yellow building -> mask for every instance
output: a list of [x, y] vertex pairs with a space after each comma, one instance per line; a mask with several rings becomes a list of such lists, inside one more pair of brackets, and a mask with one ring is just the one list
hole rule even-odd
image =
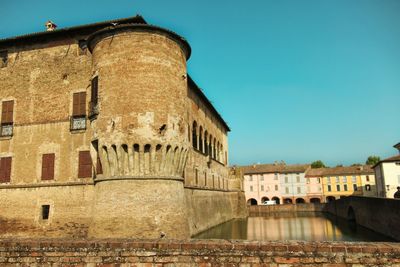
[[[363, 166], [335, 167], [336, 168], [325, 168], [322, 173], [323, 192], [324, 198], [326, 202], [343, 197], [350, 196], [355, 196], [370, 195], [370, 191], [372, 191], [374, 185], [370, 184], [365, 184], [367, 180], [371, 183], [375, 184], [374, 181], [374, 173], [370, 166], [365, 165]], [[369, 179], [361, 179], [367, 177]]]

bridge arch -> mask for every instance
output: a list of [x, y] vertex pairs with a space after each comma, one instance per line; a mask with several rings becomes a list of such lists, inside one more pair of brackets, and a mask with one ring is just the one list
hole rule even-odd
[[291, 198], [284, 198], [283, 201], [284, 204], [292, 204], [293, 202]]
[[296, 200], [296, 204], [300, 204], [305, 203], [305, 200], [302, 198], [297, 198]]
[[347, 214], [347, 220], [350, 222], [354, 222], [355, 224], [356, 220], [356, 216], [354, 210], [352, 206], [349, 206]]
[[327, 197], [326, 198], [326, 202], [329, 202], [327, 203], [334, 201], [335, 201], [335, 197], [333, 196], [329, 196]]

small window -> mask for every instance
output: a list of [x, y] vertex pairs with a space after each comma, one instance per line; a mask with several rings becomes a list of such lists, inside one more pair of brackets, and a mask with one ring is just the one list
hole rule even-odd
[[1, 158], [0, 159], [0, 183], [8, 183], [10, 182], [11, 172], [11, 168], [12, 158], [10, 157], [3, 157]]
[[340, 180], [339, 176], [334, 177], [336, 178], [336, 183], [339, 183], [340, 181]]
[[49, 218], [50, 209], [50, 205], [42, 205], [42, 220], [48, 220]]
[[285, 176], [285, 183], [288, 183], [288, 178], [289, 177]]
[[260, 181], [264, 181], [264, 177], [262, 173], [260, 176]]
[[336, 186], [337, 191], [340, 191], [340, 185], [339, 184], [337, 185]]
[[275, 185], [275, 191], [278, 191], [278, 185]]
[[301, 192], [301, 187], [297, 187], [297, 193], [300, 194]]
[[278, 180], [278, 174], [276, 172], [274, 175], [274, 180]]
[[8, 51], [0, 51], [0, 68], [6, 67], [8, 62]]
[[261, 185], [261, 191], [264, 191], [264, 185]]
[[347, 183], [347, 177], [345, 176], [342, 177], [342, 182], [345, 183]]
[[366, 177], [366, 181], [369, 182], [370, 181], [369, 176], [368, 174]]
[[252, 193], [253, 189], [253, 186], [250, 186], [250, 190]]
[[300, 176], [296, 176], [296, 182], [299, 183], [300, 183]]
[[87, 44], [86, 40], [79, 40], [78, 43], [79, 48], [78, 53], [80, 55], [86, 55], [87, 49]]
[[357, 184], [353, 184], [353, 187], [354, 191], [358, 191], [358, 189]]
[[199, 173], [198, 169], [195, 169], [195, 184], [198, 185], [198, 171]]
[[371, 187], [368, 183], [366, 186], [365, 184], [365, 190], [367, 191], [371, 191]]
[[347, 184], [344, 184], [344, 191], [348, 191], [348, 189]]
[[356, 176], [352, 176], [352, 183], [356, 183], [357, 181], [357, 177]]
[[249, 177], [249, 181], [253, 181], [253, 178], [251, 174]]
[[327, 184], [331, 184], [331, 177], [328, 176], [326, 179], [327, 180]]
[[90, 151], [79, 151], [79, 161], [78, 174], [78, 178], [83, 178], [92, 177], [92, 162], [90, 154]]
[[327, 188], [330, 193], [332, 191], [331, 186], [332, 185], [328, 185]]
[[289, 194], [289, 188], [287, 187], [285, 187], [285, 193], [288, 194]]
[[50, 180], [54, 179], [54, 172], [55, 154], [53, 153], [49, 154], [43, 154], [42, 157], [42, 177], [41, 175], [42, 180]]
[[90, 112], [89, 117], [94, 117], [98, 115], [99, 114], [98, 105], [98, 76], [96, 76], [92, 78], [91, 83], [91, 95], [90, 108]]
[[70, 127], [71, 131], [78, 130], [85, 130], [86, 128], [86, 92], [81, 92], [77, 93], [73, 93], [73, 108]]
[[14, 102], [15, 101], [12, 100], [8, 101], [3, 101], [2, 104], [2, 108], [1, 125], [1, 129], [0, 134], [2, 137], [7, 136], [12, 136], [13, 134], [13, 116]]

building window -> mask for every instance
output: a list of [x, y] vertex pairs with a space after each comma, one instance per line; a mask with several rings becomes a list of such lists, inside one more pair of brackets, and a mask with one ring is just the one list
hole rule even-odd
[[296, 176], [296, 182], [299, 183], [300, 183], [300, 176]]
[[261, 191], [264, 191], [264, 185], [261, 185]]
[[336, 176], [336, 183], [339, 183], [340, 181], [340, 180], [339, 176]]
[[344, 191], [348, 191], [347, 184], [344, 184]]
[[92, 162], [90, 154], [90, 151], [79, 151], [79, 159], [78, 174], [78, 178], [83, 178], [92, 177]]
[[6, 67], [8, 62], [8, 51], [0, 51], [0, 68]]
[[326, 180], [327, 180], [327, 184], [331, 184], [331, 177], [327, 177]]
[[368, 183], [366, 186], [365, 184], [365, 190], [367, 191], [371, 191], [371, 187]]
[[12, 136], [13, 134], [13, 115], [14, 101], [12, 100], [8, 101], [3, 101], [2, 104], [2, 108], [1, 127], [1, 133], [0, 131], [1, 136]]
[[357, 181], [357, 180], [356, 176], [352, 176], [352, 183], [356, 183]]
[[369, 182], [370, 181], [369, 176], [368, 174], [366, 177], [366, 181]]
[[264, 181], [264, 177], [262, 173], [260, 176], [260, 181]]
[[50, 209], [50, 205], [42, 205], [42, 220], [48, 220], [49, 218]]
[[278, 174], [276, 172], [274, 175], [274, 180], [278, 180]]
[[198, 185], [198, 174], [199, 170], [197, 169], [195, 169], [195, 184]]
[[289, 177], [285, 176], [285, 183], [288, 183], [288, 178]]
[[336, 186], [336, 190], [339, 191], [340, 191], [340, 185], [338, 183]]
[[54, 179], [54, 170], [55, 154], [53, 153], [49, 154], [43, 154], [42, 157], [42, 174], [41, 179], [44, 180], [50, 180]]
[[289, 194], [289, 187], [285, 187], [285, 193], [288, 194]]
[[321, 179], [319, 178], [317, 178], [317, 182], [320, 184], [321, 183]]
[[92, 78], [91, 83], [91, 95], [90, 108], [90, 112], [89, 116], [91, 117], [95, 117], [99, 114], [98, 103], [98, 76], [96, 76]]
[[342, 177], [342, 182], [345, 183], [347, 183], [347, 177], [345, 176]]
[[297, 187], [297, 193], [300, 194], [301, 192], [301, 187]]
[[329, 192], [333, 191], [331, 189], [331, 185], [328, 185], [327, 188]]
[[275, 191], [278, 191], [278, 185], [275, 185]]
[[353, 187], [354, 191], [358, 191], [358, 189], [357, 184], [353, 184]]
[[78, 93], [74, 93], [73, 96], [73, 110], [71, 118], [70, 127], [71, 131], [76, 130], [85, 130], [86, 128], [86, 92], [80, 92]]
[[250, 190], [252, 193], [253, 189], [253, 186], [250, 186]]
[[253, 178], [251, 174], [249, 177], [249, 181], [253, 181]]
[[196, 149], [198, 149], [197, 131], [197, 123], [198, 122], [194, 121], [192, 127], [192, 146]]
[[10, 157], [3, 157], [1, 158], [0, 159], [0, 183], [8, 183], [10, 182], [11, 172], [11, 168], [12, 158]]

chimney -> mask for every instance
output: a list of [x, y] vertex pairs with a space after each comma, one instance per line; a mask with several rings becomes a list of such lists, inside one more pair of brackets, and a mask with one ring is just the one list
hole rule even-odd
[[57, 25], [50, 20], [48, 20], [45, 24], [46, 27], [46, 31], [54, 31], [57, 27]]

